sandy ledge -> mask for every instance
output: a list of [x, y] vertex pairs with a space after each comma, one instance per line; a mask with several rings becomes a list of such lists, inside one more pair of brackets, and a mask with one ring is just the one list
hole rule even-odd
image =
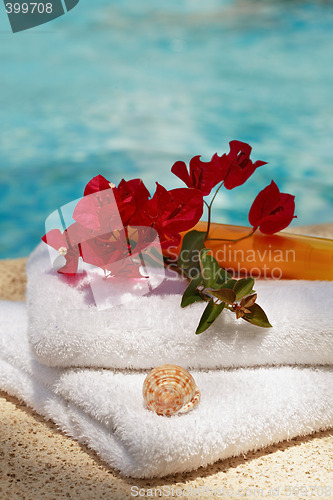
[[[136, 498], [130, 494], [141, 488], [146, 490], [165, 487], [170, 498], [172, 486], [175, 498], [192, 498], [179, 494], [181, 490], [193, 490], [193, 498], [219, 498], [212, 493], [220, 491], [220, 498], [271, 498], [288, 497], [299, 499], [313, 497], [333, 498], [333, 430], [314, 434], [303, 438], [299, 437], [248, 455], [217, 462], [212, 466], [189, 473], [174, 475], [163, 479], [149, 480], [126, 479], [120, 476], [99, 459], [94, 452], [63, 435], [54, 424], [45, 420], [18, 400], [0, 392], [0, 499], [23, 499], [27, 500], [72, 498], [88, 500]], [[0, 300], [24, 300], [26, 280], [25, 273], [26, 258], [0, 261]], [[333, 223], [301, 228], [292, 228], [293, 232], [333, 238]]]

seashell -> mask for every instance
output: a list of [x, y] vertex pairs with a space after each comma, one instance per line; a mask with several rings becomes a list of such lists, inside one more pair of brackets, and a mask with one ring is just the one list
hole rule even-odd
[[155, 412], [159, 415], [164, 415], [169, 416], [175, 414], [186, 413], [194, 408], [200, 402], [200, 392], [191, 374], [183, 368], [177, 365], [166, 364], [155, 368], [147, 375], [143, 385], [143, 397], [146, 404], [149, 409]]

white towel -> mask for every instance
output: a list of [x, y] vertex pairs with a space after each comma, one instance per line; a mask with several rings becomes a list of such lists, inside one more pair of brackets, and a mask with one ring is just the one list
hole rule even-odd
[[39, 413], [52, 420], [68, 435], [95, 450], [103, 460], [126, 476], [145, 478], [160, 477], [173, 473], [189, 471], [227, 457], [240, 455], [292, 437], [327, 429], [333, 426], [333, 367], [304, 368], [286, 367], [257, 368], [230, 370], [192, 372], [202, 395], [199, 405], [189, 414], [170, 417], [158, 416], [144, 407], [141, 391], [145, 372], [116, 372], [109, 370], [51, 368], [43, 366], [34, 359], [29, 351], [27, 335], [27, 317], [25, 305], [8, 302], [0, 302], [0, 388], [24, 401]]
[[[80, 286], [80, 277], [71, 281], [52, 271], [47, 245], [41, 244], [30, 257], [27, 267], [28, 282], [27, 295], [29, 310], [29, 340], [35, 357], [41, 362], [50, 366], [69, 367], [91, 367], [147, 369], [166, 363], [172, 363], [193, 369], [213, 369], [225, 367], [290, 364], [305, 364], [318, 365], [333, 364], [333, 283], [324, 281], [270, 280], [256, 281], [255, 288], [258, 293], [258, 302], [266, 312], [273, 328], [259, 328], [236, 318], [231, 312], [225, 311], [208, 330], [200, 335], [194, 335], [205, 304], [197, 303], [184, 309], [180, 308], [181, 294], [188, 283], [177, 278], [166, 280], [161, 287], [149, 296], [141, 296], [132, 301], [104, 310], [98, 310], [93, 302], [89, 288]], [[115, 293], [119, 292], [115, 282]]]

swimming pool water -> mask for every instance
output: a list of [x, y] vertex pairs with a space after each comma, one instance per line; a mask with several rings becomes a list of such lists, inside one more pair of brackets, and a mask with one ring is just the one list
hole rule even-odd
[[246, 225], [249, 207], [257, 193], [274, 178], [282, 191], [296, 194], [297, 224], [333, 221], [333, 59], [333, 2], [264, 1], [188, 0], [167, 2], [124, 0], [81, 0], [73, 11], [53, 22], [26, 32], [12, 34], [3, 7], [0, 11], [0, 220], [1, 229], [0, 258], [28, 255], [44, 233], [44, 220], [55, 208], [80, 196], [87, 181], [99, 173], [116, 183], [122, 178], [142, 177], [152, 191], [156, 179], [168, 188], [182, 186], [181, 182], [169, 172], [172, 165], [178, 159], [187, 160], [198, 153], [205, 159], [228, 150], [228, 140], [239, 139], [253, 145], [253, 158], [268, 161], [269, 165], [259, 168], [247, 184], [218, 197], [213, 220]]

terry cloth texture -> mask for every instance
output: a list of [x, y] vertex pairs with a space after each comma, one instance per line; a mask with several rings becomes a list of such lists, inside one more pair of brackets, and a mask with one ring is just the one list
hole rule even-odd
[[27, 311], [24, 303], [0, 302], [0, 388], [24, 401], [39, 413], [52, 420], [67, 434], [96, 451], [101, 458], [124, 475], [141, 478], [160, 477], [173, 473], [189, 471], [227, 457], [236, 456], [299, 435], [303, 435], [333, 427], [333, 367], [269, 367], [192, 372], [202, 394], [201, 402], [191, 413], [169, 417], [158, 416], [145, 408], [141, 391], [146, 372], [120, 372], [108, 370], [51, 368], [42, 365], [31, 356], [27, 335]]
[[27, 298], [29, 313], [29, 340], [34, 356], [41, 362], [49, 366], [68, 367], [90, 367], [147, 369], [166, 363], [174, 363], [190, 369], [214, 369], [226, 367], [242, 367], [287, 364], [308, 365], [333, 365], [333, 303], [332, 282], [289, 280], [257, 280], [255, 286], [258, 296], [258, 302], [266, 312], [273, 328], [259, 328], [241, 320], [236, 320], [234, 315], [228, 311], [224, 312], [208, 330], [199, 336], [194, 333], [206, 304], [196, 303], [184, 309], [180, 308], [181, 294], [188, 283], [177, 278], [170, 278], [148, 296], [137, 297], [126, 303], [104, 310], [97, 310], [90, 288], [82, 284], [81, 278], [70, 279], [53, 272], [47, 246], [41, 243], [29, 259], [27, 266], [28, 281]]

